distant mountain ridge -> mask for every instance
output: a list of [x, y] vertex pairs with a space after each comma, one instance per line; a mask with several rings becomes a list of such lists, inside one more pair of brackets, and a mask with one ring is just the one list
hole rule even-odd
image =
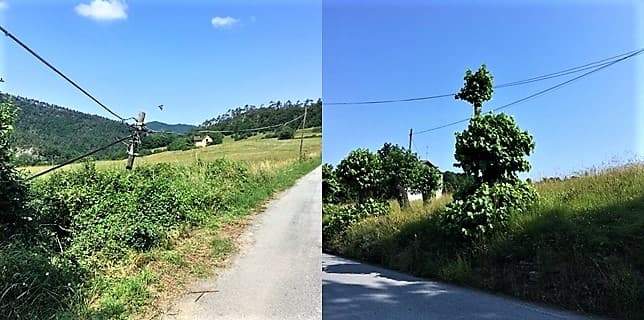
[[147, 122], [146, 125], [149, 129], [156, 131], [172, 133], [184, 134], [188, 133], [197, 128], [197, 126], [186, 124], [169, 124], [157, 121]]

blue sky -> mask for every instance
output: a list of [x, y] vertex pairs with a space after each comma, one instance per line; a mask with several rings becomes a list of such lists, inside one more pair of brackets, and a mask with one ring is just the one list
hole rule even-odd
[[[644, 16], [642, 8], [628, 1], [559, 1], [522, 1], [520, 6], [507, 1], [398, 1], [395, 5], [376, 0], [367, 4], [363, 1], [326, 0], [323, 9], [323, 100], [331, 102], [413, 97], [455, 92], [462, 86], [464, 70], [485, 63], [494, 75], [496, 83], [511, 82], [585, 63], [643, 47], [642, 25], [637, 24]], [[600, 166], [644, 155], [644, 119], [642, 86], [644, 59], [641, 55], [548, 94], [510, 108], [506, 112], [514, 116], [521, 128], [533, 134], [536, 142], [535, 152], [530, 158], [534, 168], [527, 176], [534, 178], [566, 174], [594, 166]], [[409, 128], [418, 131], [470, 116], [473, 109], [463, 102], [447, 98], [419, 102], [348, 106], [324, 106], [324, 161], [336, 164], [351, 150], [361, 146], [375, 150], [387, 141], [406, 146]], [[454, 132], [465, 129], [466, 123], [414, 137], [415, 148], [421, 157], [429, 159], [444, 170], [454, 170]], [[523, 97], [564, 80], [560, 78], [528, 85], [496, 90], [494, 98], [483, 106], [485, 110]]]
[[[239, 105], [267, 103], [272, 100], [321, 98], [321, 69], [322, 57], [321, 40], [322, 14], [321, 1], [276, 0], [272, 1], [160, 1], [74, 0], [64, 1], [0, 0], [0, 21], [9, 30], [120, 114], [130, 117], [142, 110], [148, 112], [148, 120], [197, 124]], [[94, 103], [63, 81], [4, 36], [0, 40], [0, 74], [7, 82], [0, 86], [0, 90], [57, 104], [85, 112], [109, 116]], [[160, 104], [167, 105], [163, 113], [154, 107]]]

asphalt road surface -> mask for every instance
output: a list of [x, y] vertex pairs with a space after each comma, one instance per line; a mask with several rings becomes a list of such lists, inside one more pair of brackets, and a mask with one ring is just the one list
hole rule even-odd
[[298, 181], [296, 185], [271, 202], [265, 211], [259, 215], [244, 236], [246, 244], [230, 267], [218, 277], [195, 284], [190, 291], [215, 291], [215, 292], [187, 294], [163, 318], [168, 319], [233, 319], [238, 320], [249, 319], [321, 319], [321, 200], [321, 167], [319, 167]]
[[588, 319], [582, 316], [526, 303], [513, 299], [500, 297], [474, 290], [424, 280], [389, 270], [325, 254], [322, 258], [323, 274], [323, 314], [325, 320], [334, 320], [345, 319], [358, 320], [367, 319], [371, 320], [420, 319], [443, 320], [466, 319], [472, 320], [483, 319], [541, 320]]

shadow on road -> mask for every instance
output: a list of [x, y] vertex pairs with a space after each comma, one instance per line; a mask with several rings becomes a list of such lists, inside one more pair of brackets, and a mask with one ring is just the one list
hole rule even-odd
[[323, 318], [335, 320], [342, 319], [430, 319], [434, 320], [449, 319], [533, 319], [537, 320], [564, 319], [584, 319], [573, 315], [549, 310], [510, 299], [506, 299], [481, 292], [424, 280], [400, 273], [335, 257], [327, 256], [323, 265]]

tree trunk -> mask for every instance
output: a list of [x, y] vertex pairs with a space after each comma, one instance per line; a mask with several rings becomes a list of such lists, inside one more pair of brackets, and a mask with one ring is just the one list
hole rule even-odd
[[397, 187], [398, 191], [398, 201], [401, 208], [406, 208], [410, 206], [408, 195], [406, 189], [400, 186]]
[[426, 205], [430, 203], [432, 198], [432, 194], [424, 192], [423, 191], [422, 196], [423, 204]]

